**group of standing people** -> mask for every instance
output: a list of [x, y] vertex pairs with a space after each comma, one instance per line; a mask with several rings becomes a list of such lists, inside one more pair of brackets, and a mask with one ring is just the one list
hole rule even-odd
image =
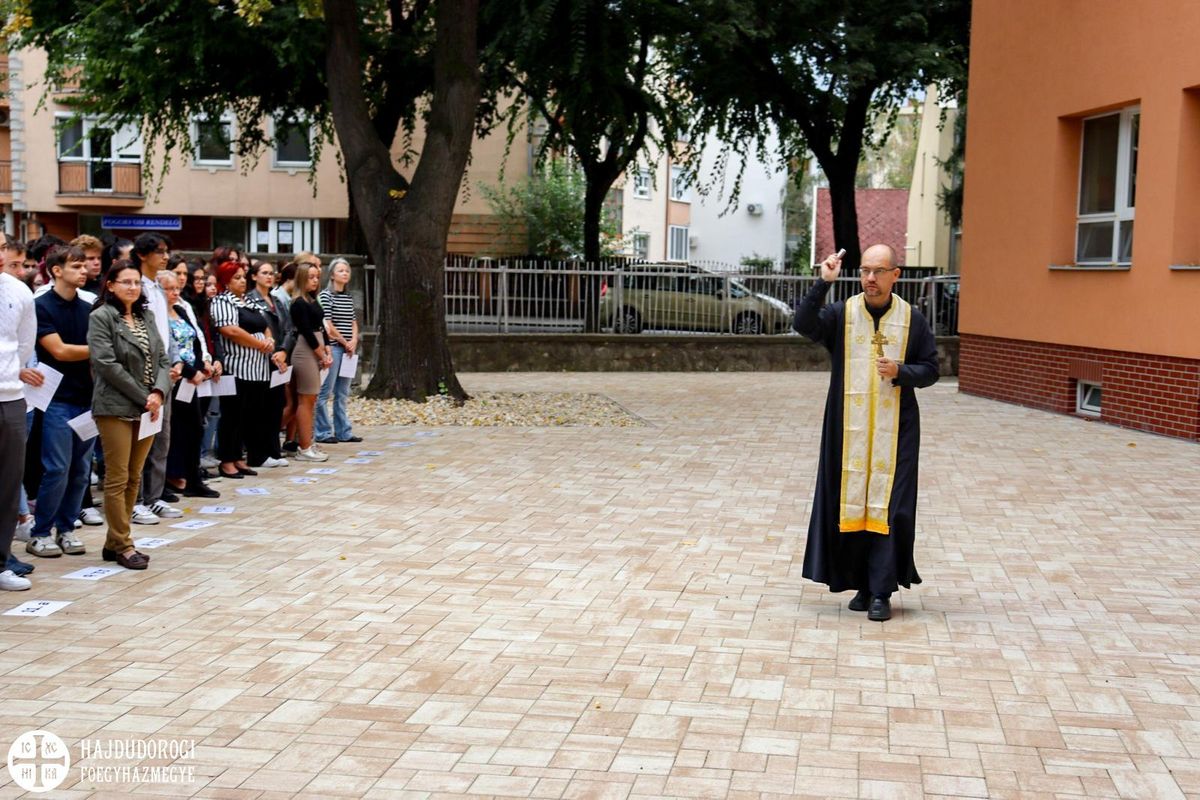
[[[26, 541], [26, 553], [45, 558], [84, 554], [88, 549], [79, 531], [85, 525], [108, 525], [101, 557], [129, 569], [146, 569], [150, 560], [133, 542], [130, 526], [183, 516], [173, 504], [182, 496], [219, 498], [213, 482], [256, 476], [258, 469], [288, 467], [290, 458], [320, 463], [329, 457], [317, 444], [362, 441], [352, 431], [347, 406], [352, 376], [339, 374], [341, 361], [358, 353], [359, 329], [349, 285], [351, 270], [345, 259], [333, 259], [325, 291], [320, 291], [322, 261], [306, 251], [284, 264], [250, 259], [237, 247], [219, 247], [207, 262], [171, 255], [171, 241], [161, 233], [104, 242], [87, 234], [69, 242], [49, 236], [27, 246], [2, 234], [3, 269], [0, 273], [0, 590], [28, 590], [33, 567], [12, 553], [13, 539]], [[103, 481], [103, 500], [91, 497], [90, 485]]]

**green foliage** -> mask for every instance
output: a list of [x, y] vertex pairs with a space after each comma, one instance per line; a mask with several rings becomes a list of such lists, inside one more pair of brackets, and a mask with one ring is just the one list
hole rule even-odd
[[963, 208], [966, 126], [967, 114], [967, 99], [964, 92], [959, 98], [958, 111], [954, 121], [954, 135], [952, 149], [945, 160], [939, 160], [939, 165], [945, 169], [950, 179], [950, 184], [939, 188], [938, 206], [946, 213], [952, 231], [961, 228]]
[[921, 116], [917, 113], [900, 114], [900, 113], [879, 116], [869, 124], [863, 152], [856, 175], [856, 188], [883, 188], [910, 189], [919, 141]]
[[773, 272], [775, 267], [775, 261], [769, 257], [760, 256], [756, 251], [753, 256], [746, 256], [741, 258], [740, 264], [743, 268], [741, 271], [746, 274], [760, 274]]
[[[482, 185], [481, 190], [493, 212], [502, 219], [507, 230], [515, 236], [525, 235], [530, 253], [557, 259], [583, 258], [584, 254], [584, 220], [586, 181], [581, 170], [566, 158], [549, 159], [533, 175], [513, 187]], [[601, 219], [601, 255], [613, 255], [618, 248], [621, 233], [606, 208]]]

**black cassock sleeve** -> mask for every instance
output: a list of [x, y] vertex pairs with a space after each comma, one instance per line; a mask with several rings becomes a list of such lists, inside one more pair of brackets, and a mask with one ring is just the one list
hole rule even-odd
[[925, 318], [914, 308], [911, 315], [908, 344], [905, 363], [900, 365], [897, 377], [893, 379], [893, 384], [901, 387], [924, 388], [935, 384], [939, 377], [939, 368], [936, 341]]
[[835, 344], [839, 325], [836, 305], [825, 305], [824, 300], [833, 284], [819, 278], [796, 305], [793, 326], [794, 330], [813, 341], [823, 345], [832, 353]]

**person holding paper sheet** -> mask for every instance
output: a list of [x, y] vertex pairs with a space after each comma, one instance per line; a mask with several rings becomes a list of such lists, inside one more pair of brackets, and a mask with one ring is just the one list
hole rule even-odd
[[200, 474], [200, 445], [202, 426], [200, 404], [195, 396], [195, 387], [213, 375], [213, 370], [204, 338], [187, 304], [180, 301], [180, 280], [171, 273], [159, 273], [159, 283], [167, 297], [169, 330], [175, 352], [178, 356], [181, 378], [175, 386], [171, 419], [172, 430], [167, 462], [167, 482], [183, 480], [182, 491], [185, 496], [215, 498], [221, 495], [205, 485]]
[[[331, 342], [332, 367], [322, 386], [317, 402], [315, 422], [315, 435], [319, 443], [362, 442], [361, 437], [354, 436], [347, 408], [352, 378], [340, 375], [342, 362], [345, 356], [353, 356], [358, 352], [359, 328], [352, 296], [348, 290], [351, 274], [350, 265], [345, 259], [337, 258], [331, 262], [327, 288], [321, 292], [318, 299], [324, 311], [326, 340]], [[331, 427], [328, 412], [328, 400], [332, 393], [334, 402], [333, 423]]]
[[30, 589], [31, 581], [17, 575], [7, 566], [17, 519], [25, 453], [26, 425], [26, 411], [21, 374], [24, 366], [34, 354], [37, 329], [36, 315], [32, 294], [22, 281], [5, 272], [0, 272], [0, 590], [16, 591]]
[[64, 554], [78, 555], [86, 552], [85, 545], [75, 532], [74, 522], [80, 515], [84, 495], [89, 485], [94, 439], [82, 440], [67, 423], [90, 410], [94, 388], [90, 367], [87, 341], [91, 304], [78, 295], [87, 275], [87, 256], [81, 246], [51, 250], [45, 262], [52, 279], [52, 289], [34, 299], [38, 328], [37, 354], [40, 365], [58, 370], [63, 375], [51, 401], [42, 414], [41, 462], [42, 476], [37, 492], [35, 520], [26, 552], [41, 557], [58, 557]]
[[104, 510], [109, 532], [101, 556], [128, 569], [147, 569], [149, 557], [137, 551], [130, 535], [131, 515], [138, 496], [143, 467], [155, 437], [138, 438], [139, 419], [144, 411], [157, 419], [170, 389], [170, 367], [163, 342], [155, 333], [156, 322], [142, 295], [141, 273], [130, 261], [116, 261], [105, 276], [102, 292], [89, 321], [88, 344], [94, 379], [92, 410], [105, 453]]
[[[292, 335], [290, 316], [276, 299], [271, 290], [276, 280], [276, 270], [274, 264], [268, 261], [261, 261], [251, 268], [254, 288], [247, 293], [247, 305], [256, 309], [266, 317], [275, 343], [275, 351], [270, 355], [271, 364], [270, 375], [287, 370], [288, 344]], [[286, 399], [286, 390], [284, 384], [269, 386], [265, 425], [247, 431], [248, 462], [253, 467], [281, 467], [289, 465], [281, 452], [279, 435]]]
[[266, 316], [246, 302], [247, 280], [246, 268], [240, 263], [228, 261], [217, 267], [217, 280], [223, 291], [212, 300], [211, 311], [213, 322], [222, 338], [226, 354], [226, 374], [235, 378], [237, 392], [222, 398], [218, 437], [219, 474], [224, 478], [240, 479], [244, 476], [258, 474], [243, 461], [243, 450], [247, 444], [254, 441], [255, 432], [267, 423], [267, 406], [269, 399], [270, 356], [275, 352], [275, 342]]
[[325, 342], [323, 328], [323, 311], [313, 296], [319, 287], [320, 267], [306, 262], [298, 262], [289, 313], [296, 331], [296, 340], [292, 355], [293, 383], [297, 396], [296, 425], [298, 448], [296, 459], [306, 461], [323, 462], [329, 457], [316, 448], [314, 440], [314, 411], [318, 393], [321, 387], [320, 370], [333, 364]]

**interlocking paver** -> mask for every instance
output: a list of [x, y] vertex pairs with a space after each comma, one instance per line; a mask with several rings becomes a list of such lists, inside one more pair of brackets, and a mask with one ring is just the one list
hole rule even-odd
[[[292, 484], [298, 466], [260, 477], [269, 496], [224, 496], [238, 511], [205, 530], [142, 529], [177, 541], [154, 551], [151, 570], [85, 583], [59, 577], [96, 558], [39, 560], [33, 593], [0, 597], [8, 609], [28, 599], [71, 600], [69, 607], [43, 619], [0, 618], [3, 731], [49, 729], [75, 746], [80, 739], [195, 739], [195, 782], [175, 787], [135, 786], [141, 793], [212, 797], [336, 796], [703, 797], [1200, 797], [1200, 636], [1195, 571], [1200, 543], [1200, 454], [1195, 445], [960, 395], [951, 380], [919, 393], [924, 412], [917, 559], [925, 584], [898, 595], [894, 620], [876, 625], [800, 575], [827, 375], [805, 374], [606, 374], [465, 375], [471, 390], [596, 392], [607, 395], [648, 423], [638, 428], [441, 428], [419, 439], [410, 428], [365, 428], [369, 446], [385, 453], [366, 466], [342, 463], [358, 448], [339, 447], [315, 485]], [[120, 787], [83, 783], [74, 772], [62, 788], [81, 796]], [[3, 772], [0, 797], [20, 793]]]

